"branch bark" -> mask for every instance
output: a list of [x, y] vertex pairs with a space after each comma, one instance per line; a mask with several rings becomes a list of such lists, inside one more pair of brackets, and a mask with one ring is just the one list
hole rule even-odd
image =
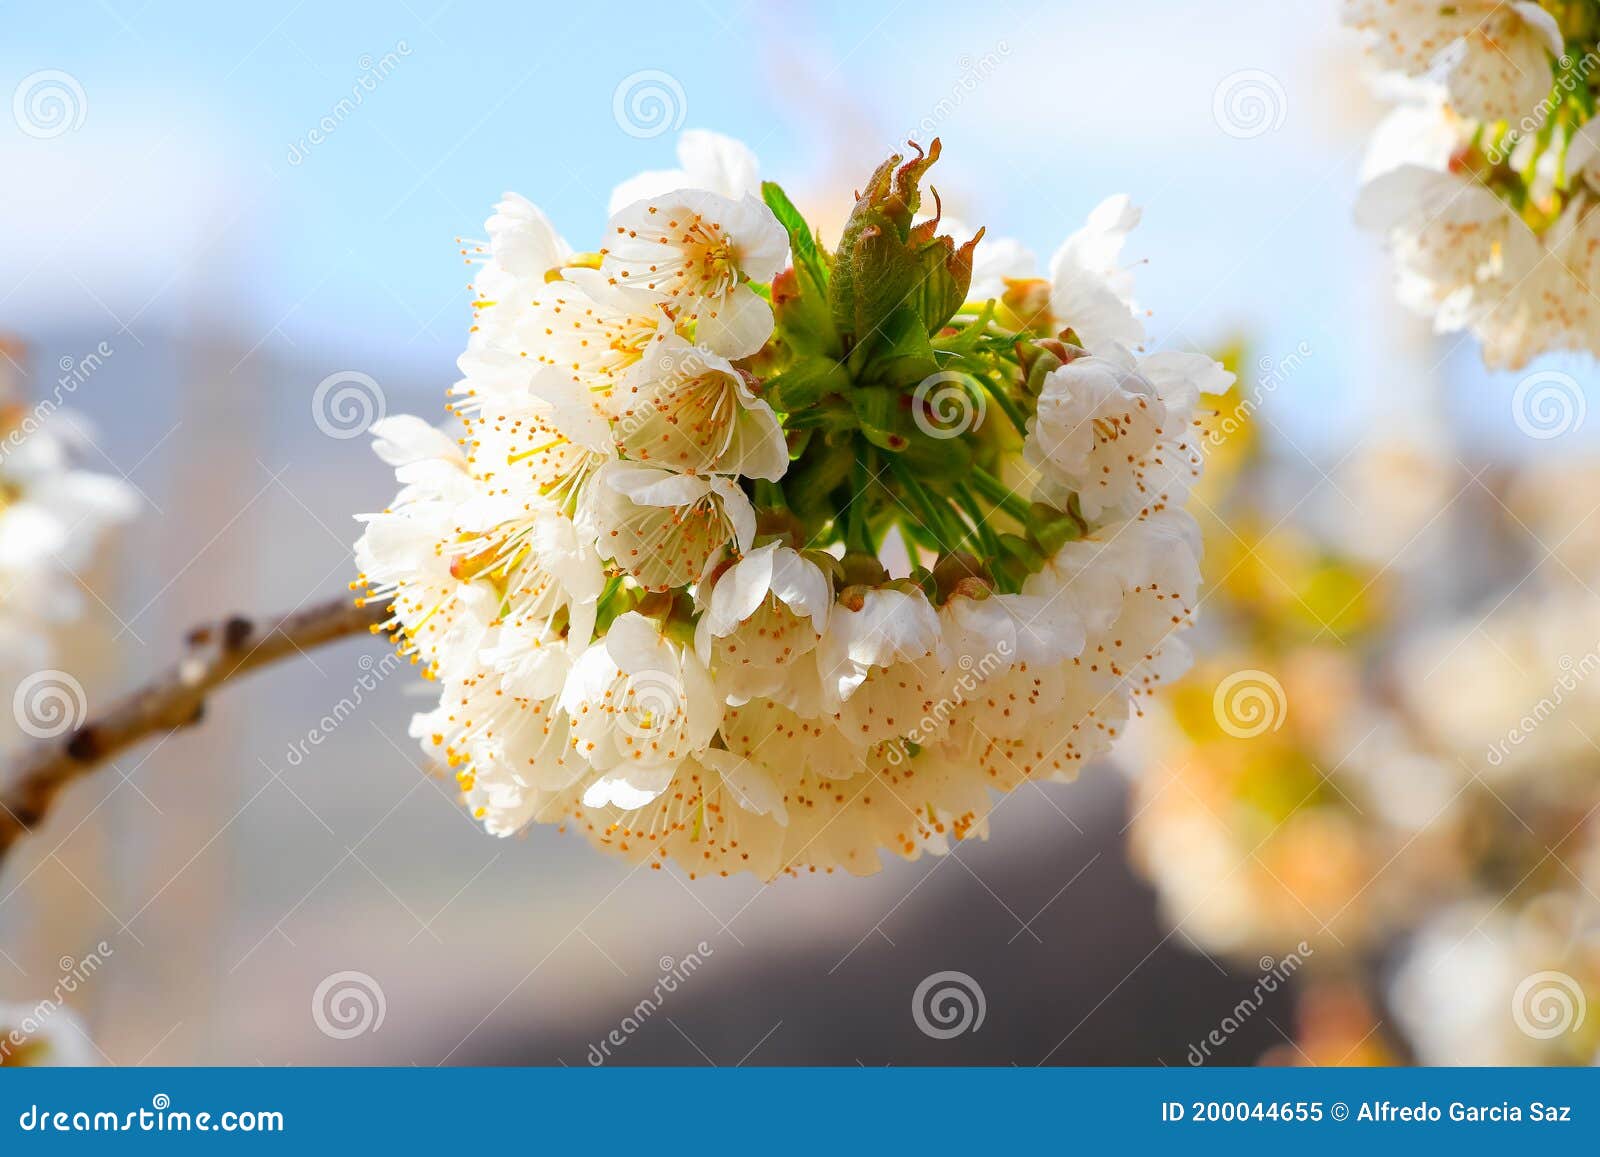
[[193, 628], [185, 639], [187, 654], [164, 673], [118, 700], [65, 735], [37, 743], [20, 754], [0, 780], [0, 861], [18, 839], [42, 823], [61, 788], [146, 738], [192, 726], [202, 719], [209, 693], [245, 673], [333, 641], [372, 630], [388, 615], [383, 599], [358, 607], [350, 596], [343, 596], [272, 620], [260, 621], [237, 615]]

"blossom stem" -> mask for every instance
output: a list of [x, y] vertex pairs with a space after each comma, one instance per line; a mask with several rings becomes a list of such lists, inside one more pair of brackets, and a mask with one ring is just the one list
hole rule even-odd
[[342, 596], [275, 619], [260, 621], [237, 615], [195, 628], [186, 635], [187, 655], [170, 669], [60, 737], [45, 740], [22, 750], [0, 778], [0, 859], [21, 836], [34, 831], [45, 818], [62, 787], [150, 736], [179, 730], [201, 721], [209, 694], [223, 684], [250, 671], [345, 637], [379, 631], [391, 614], [386, 599], [356, 600]]
[[867, 462], [858, 456], [853, 463], [851, 473], [851, 498], [845, 513], [844, 539], [847, 550], [853, 550], [875, 555], [876, 548], [868, 523], [868, 510], [865, 498], [871, 480]]
[[1021, 524], [1027, 525], [1032, 516], [1029, 503], [998, 479], [981, 468], [974, 466], [970, 475], [973, 485], [982, 496]]
[[979, 377], [986, 390], [1009, 420], [1018, 433], [1025, 436], [1027, 432], [1027, 417], [1018, 406], [1002, 384], [987, 375]]
[[924, 526], [946, 552], [955, 550], [966, 536], [964, 527], [956, 528], [951, 524], [956, 521], [947, 504], [930, 494], [913, 472], [896, 458], [891, 463], [891, 468], [899, 485], [911, 501]]
[[990, 558], [1000, 558], [1003, 552], [997, 535], [987, 521], [987, 512], [972, 491], [963, 484], [957, 483], [955, 489], [957, 499], [965, 509], [972, 524], [968, 533], [969, 537], [975, 537], [984, 555]]

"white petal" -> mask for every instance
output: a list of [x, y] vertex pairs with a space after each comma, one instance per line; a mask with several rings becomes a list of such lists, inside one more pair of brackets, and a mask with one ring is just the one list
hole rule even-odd
[[746, 285], [740, 285], [718, 303], [703, 308], [696, 326], [696, 340], [725, 357], [738, 359], [758, 352], [771, 335], [775, 324], [773, 312], [767, 302]]

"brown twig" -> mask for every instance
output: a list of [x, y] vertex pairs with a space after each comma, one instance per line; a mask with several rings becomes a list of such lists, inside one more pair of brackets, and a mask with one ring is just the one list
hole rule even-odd
[[208, 695], [219, 686], [249, 671], [342, 638], [368, 631], [388, 615], [381, 601], [358, 607], [347, 595], [263, 623], [238, 615], [192, 629], [186, 638], [187, 654], [163, 674], [115, 702], [68, 733], [24, 749], [0, 781], [0, 860], [16, 841], [42, 822], [61, 788], [144, 738], [190, 726], [202, 719]]

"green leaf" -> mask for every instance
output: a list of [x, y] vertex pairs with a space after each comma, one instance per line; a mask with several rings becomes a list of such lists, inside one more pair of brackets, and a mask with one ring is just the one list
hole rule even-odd
[[791, 253], [796, 269], [806, 274], [819, 289], [825, 291], [829, 280], [827, 257], [818, 244], [809, 225], [778, 184], [769, 181], [762, 183], [761, 189], [764, 201], [789, 235]]
[[902, 455], [903, 459], [919, 478], [946, 481], [958, 481], [970, 474], [973, 464], [973, 450], [965, 439], [932, 437], [915, 428], [915, 425]]
[[941, 152], [936, 138], [927, 153], [903, 164], [898, 153], [878, 167], [861, 194], [841, 237], [829, 290], [830, 315], [836, 328], [859, 342], [867, 341], [894, 312], [908, 305], [918, 314], [925, 334], [937, 333], [962, 306], [971, 283], [973, 251], [983, 231], [959, 248], [950, 237], [937, 235], [939, 214], [920, 224], [912, 225], [921, 201], [919, 182]]
[[983, 233], [981, 227], [976, 236], [958, 248], [948, 236], [938, 237], [917, 253], [919, 272], [915, 293], [915, 301], [929, 334], [937, 333], [956, 313], [964, 303], [971, 284], [973, 252]]
[[833, 510], [832, 492], [848, 480], [855, 462], [855, 447], [850, 437], [838, 437], [837, 440], [813, 438], [801, 459], [792, 464], [784, 479], [785, 494], [792, 509], [803, 518], [813, 522], [831, 518]]
[[849, 398], [862, 433], [872, 444], [895, 453], [903, 452], [908, 446], [913, 427], [908, 408], [903, 405], [904, 395], [886, 386], [862, 386], [851, 391]]
[[[864, 246], [887, 256], [905, 250], [915, 214], [920, 205], [919, 179], [939, 157], [940, 146], [936, 138], [925, 156], [918, 148], [918, 157], [903, 166], [901, 154], [894, 154], [874, 170], [847, 221], [837, 251], [829, 294], [832, 316], [836, 327], [859, 338], [882, 318], [856, 300], [863, 290], [880, 303], [889, 295], [874, 284], [875, 267], [870, 263], [863, 268], [859, 255]], [[911, 283], [900, 276], [901, 291], [892, 297], [892, 310]]]
[[777, 376], [767, 382], [764, 393], [773, 406], [780, 411], [792, 413], [809, 409], [830, 393], [844, 393], [850, 389], [851, 379], [843, 364], [824, 355], [810, 355], [799, 358]]
[[817, 243], [813, 232], [779, 185], [765, 181], [761, 189], [765, 201], [789, 236], [792, 266], [773, 280], [770, 297], [776, 316], [778, 333], [790, 349], [798, 353], [838, 353], [840, 348], [838, 332], [832, 321], [828, 297], [828, 287], [831, 275], [828, 256]]
[[783, 346], [797, 356], [819, 355], [833, 357], [841, 352], [841, 342], [831, 317], [825, 291], [817, 287], [806, 274], [792, 267], [781, 272], [772, 282], [771, 297], [775, 318], [776, 332]]
[[921, 317], [915, 307], [903, 305], [889, 314], [873, 333], [852, 354], [852, 366], [864, 380], [907, 388], [938, 371], [939, 365]]

